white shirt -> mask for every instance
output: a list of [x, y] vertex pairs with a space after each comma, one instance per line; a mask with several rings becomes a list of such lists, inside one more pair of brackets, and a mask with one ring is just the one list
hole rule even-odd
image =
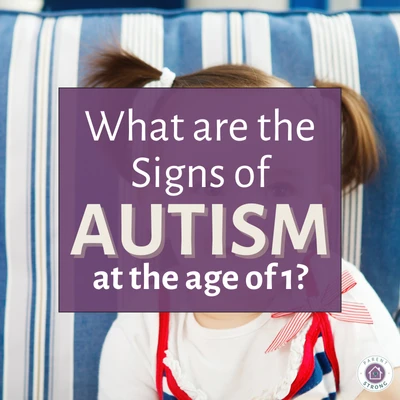
[[[163, 361], [171, 370], [178, 384], [194, 400], [246, 400], [284, 397], [288, 392], [300, 366], [302, 347], [310, 322], [292, 342], [277, 351], [265, 354], [265, 350], [288, 320], [284, 318], [272, 319], [268, 313], [261, 315], [249, 323], [238, 328], [219, 330], [208, 329], [199, 325], [191, 313], [172, 313], [170, 319], [170, 329], [167, 358]], [[159, 400], [155, 388], [156, 355], [158, 339], [158, 313], [133, 313], [119, 315], [109, 331], [102, 351], [99, 380], [99, 400]], [[340, 399], [348, 400], [355, 399], [363, 390], [357, 378], [357, 368], [361, 361], [368, 356], [376, 355], [386, 357], [395, 369], [400, 366], [400, 335], [390, 315], [374, 291], [359, 271], [348, 263], [343, 261], [343, 270], [349, 270], [357, 282], [356, 286], [342, 296], [344, 301], [364, 302], [374, 321], [373, 325], [342, 322], [330, 317], [340, 371]], [[314, 389], [311, 395], [306, 393], [298, 397], [302, 400], [321, 399]]]

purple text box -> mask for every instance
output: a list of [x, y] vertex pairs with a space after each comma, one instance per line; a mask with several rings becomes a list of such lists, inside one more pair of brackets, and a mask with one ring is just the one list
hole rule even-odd
[[253, 89], [106, 89], [60, 88], [59, 175], [59, 245], [60, 311], [108, 312], [187, 311], [199, 312], [280, 311], [340, 312], [340, 209], [341, 189], [340, 168], [341, 132], [340, 89], [288, 88]]

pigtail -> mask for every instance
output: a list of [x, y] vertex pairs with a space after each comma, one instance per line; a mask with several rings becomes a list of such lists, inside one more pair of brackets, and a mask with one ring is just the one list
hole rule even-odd
[[360, 184], [364, 183], [370, 179], [377, 171], [379, 166], [379, 159], [380, 147], [369, 109], [367, 104], [363, 97], [350, 88], [344, 85], [316, 80], [314, 85], [321, 88], [338, 87], [342, 89], [342, 124], [343, 128], [342, 157], [342, 189], [352, 190]]
[[120, 48], [112, 48], [103, 50], [89, 58], [88, 63], [88, 68], [90, 72], [84, 81], [84, 85], [88, 87], [121, 88], [127, 88], [142, 87], [148, 83], [159, 79], [161, 75], [161, 71], [153, 67], [127, 51]]

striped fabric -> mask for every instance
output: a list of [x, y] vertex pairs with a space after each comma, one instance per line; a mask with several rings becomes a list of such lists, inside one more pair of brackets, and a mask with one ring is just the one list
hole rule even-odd
[[322, 335], [321, 337], [320, 335], [314, 348], [314, 368], [311, 376], [307, 382], [297, 394], [300, 400], [302, 395], [306, 394], [316, 397], [324, 392], [325, 396], [321, 400], [327, 399], [332, 400], [336, 400], [336, 394], [335, 379], [332, 367], [325, 352]]
[[161, 0], [0, 0], [0, 9], [6, 9], [30, 11], [51, 10], [72, 10], [93, 8], [128, 7], [153, 7], [162, 9], [193, 8], [253, 8], [272, 12], [275, 11], [285, 11], [299, 9], [312, 9], [333, 12], [370, 8], [379, 9], [400, 7], [400, 0], [167, 0], [169, 1]]
[[172, 392], [169, 387], [168, 383], [167, 378], [164, 373], [164, 375], [162, 384], [163, 386], [163, 399], [161, 400], [177, 400], [175, 396], [172, 393]]
[[[275, 351], [288, 343], [304, 329], [307, 321], [313, 317], [313, 313], [301, 312], [279, 312], [272, 314], [272, 318], [278, 318], [290, 316], [290, 320], [280, 331], [266, 351], [267, 352]], [[342, 301], [341, 305], [342, 307], [341, 312], [335, 313], [332, 312], [328, 313], [331, 317], [344, 322], [367, 324], [373, 324], [373, 320], [368, 310], [364, 304], [346, 301]], [[342, 294], [346, 293], [354, 287], [357, 283], [349, 272], [345, 271], [342, 275], [341, 284]]]
[[176, 9], [185, 7], [190, 8], [246, 8], [250, 8], [272, 12], [293, 10], [300, 9], [310, 9], [334, 12], [370, 8], [368, 9], [400, 8], [400, 0], [167, 0], [90, 0], [0, 0], [0, 9], [6, 9], [26, 11], [57, 10], [72, 10], [94, 8], [128, 7], [132, 8], [143, 7], [153, 7], [163, 9]]
[[[346, 11], [358, 9], [372, 8], [379, 9], [400, 7], [400, 0], [187, 0], [182, 3], [185, 3], [186, 7], [197, 8], [252, 8], [269, 11], [285, 11], [297, 9], [310, 9], [327, 11], [331, 12]], [[161, 0], [160, 2], [160, 7], [163, 7]]]
[[400, 14], [368, 13], [341, 14], [332, 16], [302, 13], [286, 14], [268, 14], [260, 12], [182, 12], [163, 14], [130, 14], [114, 11], [82, 14], [37, 15], [0, 12], [0, 315], [2, 339], [0, 343], [0, 374], [2, 378], [2, 399], [7, 400], [90, 400], [96, 398], [98, 365], [101, 345], [115, 314], [58, 314], [57, 215], [57, 88], [78, 85], [85, 73], [84, 61], [88, 54], [105, 44], [120, 41], [123, 46], [158, 67], [166, 66], [178, 74], [221, 63], [247, 63], [286, 79], [299, 86], [309, 86], [315, 76], [344, 82], [365, 95], [371, 106], [386, 152], [386, 161], [375, 183], [361, 188], [343, 199], [343, 257], [360, 266], [392, 313], [399, 306], [400, 260], [400, 206], [400, 143], [399, 124], [400, 62]]
[[17, 11], [24, 11], [37, 12], [41, 10], [42, 10], [44, 4], [44, 0], [0, 0], [0, 9], [4, 10], [4, 9]]

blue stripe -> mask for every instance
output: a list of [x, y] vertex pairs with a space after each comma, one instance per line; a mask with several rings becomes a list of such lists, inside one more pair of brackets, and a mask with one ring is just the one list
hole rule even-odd
[[[51, 235], [51, 225], [52, 221], [51, 216], [51, 190], [54, 192], [56, 188], [51, 187], [51, 163], [52, 131], [51, 127], [52, 117], [51, 113], [52, 109], [52, 84], [53, 68], [55, 33], [55, 25], [54, 25], [52, 34], [50, 60], [48, 98], [47, 136], [46, 163], [46, 241], [46, 257], [47, 261], [46, 265], [47, 283], [46, 320], [45, 354], [44, 379], [44, 399], [53, 399], [52, 393], [49, 393], [50, 359], [51, 361], [50, 354], [53, 354], [53, 348], [50, 350], [51, 336], [54, 334], [52, 312], [57, 312], [57, 310], [52, 310], [52, 300], [54, 295], [52, 285], [52, 271], [51, 254], [52, 239], [54, 240]], [[57, 218], [57, 216], [52, 217]]]
[[242, 30], [242, 46], [243, 60], [243, 64], [246, 64], [247, 62], [247, 55], [246, 44], [245, 25], [245, 21], [243, 13], [241, 14]]
[[37, 277], [36, 264], [36, 238], [35, 229], [36, 217], [35, 213], [36, 193], [35, 183], [36, 161], [36, 137], [37, 93], [37, 83], [40, 42], [40, 37], [43, 27], [43, 21], [41, 21], [41, 25], [38, 34], [36, 53], [36, 57], [34, 77], [33, 107], [32, 129], [31, 142], [32, 146], [31, 151], [31, 193], [30, 216], [31, 229], [30, 233], [31, 237], [31, 253], [32, 275], [31, 286], [32, 290], [31, 295], [31, 312], [30, 329], [29, 333], [30, 337], [29, 342], [29, 374], [28, 395], [28, 399], [32, 399], [34, 395], [33, 390], [34, 361], [35, 345], [35, 320], [36, 290], [36, 281]]
[[172, 395], [165, 393], [163, 393], [163, 400], [177, 400], [176, 397], [175, 397]]
[[6, 298], [7, 276], [6, 236], [5, 226], [5, 217], [6, 161], [7, 105], [9, 64], [11, 55], [13, 32], [16, 19], [16, 15], [0, 15], [0, 112], [0, 327], [0, 381], [3, 381], [4, 367], [4, 337], [5, 315]]
[[363, 7], [380, 7], [399, 8], [400, 4], [399, 0], [362, 0], [360, 6]]
[[164, 66], [168, 67], [178, 75], [180, 75], [194, 72], [202, 68], [202, 55], [201, 32], [201, 14], [190, 14], [183, 17], [178, 17], [174, 19], [164, 19]]
[[231, 44], [232, 46], [231, 35], [231, 28], [230, 13], [227, 13], [226, 20], [226, 27], [227, 33], [226, 31], [227, 43], [227, 62], [228, 64], [232, 63]]
[[337, 393], [331, 393], [330, 392], [329, 397], [325, 397], [321, 400], [336, 400], [337, 395], [335, 394]]
[[374, 182], [366, 186], [364, 192], [363, 225], [361, 268], [366, 277], [373, 285], [375, 289], [391, 313], [395, 311], [399, 303], [400, 261], [400, 254], [398, 242], [400, 235], [400, 187], [398, 178], [400, 174], [400, 136], [399, 132], [400, 76], [400, 54], [398, 38], [393, 25], [387, 16], [359, 15], [351, 15], [356, 38], [359, 61], [361, 87], [362, 93], [371, 107], [373, 115], [379, 123], [377, 127], [385, 149], [386, 160], [381, 166], [380, 172]]
[[[115, 313], [104, 314], [98, 313], [76, 313], [74, 320], [74, 400], [84, 400], [97, 398], [98, 382], [98, 370], [99, 366], [101, 349], [107, 333], [116, 316]], [[121, 15], [116, 15], [109, 17], [102, 15], [83, 19], [81, 29], [81, 37], [79, 58], [80, 62], [78, 74], [78, 80], [80, 83], [87, 72], [85, 68], [85, 63], [87, 56], [97, 51], [104, 46], [120, 42], [121, 28]]]
[[328, 10], [328, 0], [291, 0], [290, 3], [290, 8], [300, 8], [323, 10]]
[[324, 375], [330, 373], [332, 370], [332, 368], [325, 352], [319, 352], [321, 353], [317, 353], [315, 356], [319, 365], [320, 365], [322, 372]]
[[[0, 15], [8, 15], [12, 16], [21, 15], [32, 15], [44, 17], [82, 16], [87, 17], [102, 16], [107, 17], [119, 16], [126, 13], [135, 14], [150, 13], [154, 15], [160, 15], [168, 18], [185, 17], [195, 15], [199, 15], [204, 12], [231, 12], [233, 8], [227, 9], [203, 8], [198, 10], [194, 9], [186, 10], [187, 9], [169, 11], [168, 10], [145, 8], [116, 8], [114, 9], [97, 9], [69, 10], [53, 12], [48, 12], [44, 11], [36, 13], [24, 11], [0, 10]], [[325, 1], [321, 0], [310, 0], [306, 6], [298, 6], [299, 8], [276, 12], [272, 11], [265, 12], [261, 10], [259, 12], [266, 14], [277, 16], [300, 16], [318, 10], [319, 13], [326, 15], [338, 15], [344, 11], [328, 12]], [[377, 15], [384, 13], [390, 12], [399, 8], [399, 6], [393, 7], [384, 6], [374, 7], [365, 7], [361, 9], [351, 10], [348, 12], [353, 15], [362, 15], [367, 13], [371, 13]], [[242, 13], [247, 12], [254, 12], [254, 8], [239, 8], [234, 10]]]
[[270, 16], [271, 45], [272, 61], [272, 70], [274, 75], [287, 80], [295, 86], [309, 86], [314, 81], [314, 65], [311, 32], [307, 17], [293, 17], [289, 19], [281, 18], [274, 16]]
[[101, 349], [108, 331], [116, 317], [116, 313], [75, 313], [74, 340], [74, 400], [85, 400], [97, 398], [98, 384], [98, 371], [100, 360]]
[[306, 383], [296, 394], [296, 395], [300, 395], [305, 393], [309, 391], [321, 383], [323, 378], [323, 373], [321, 367], [318, 362], [318, 358], [314, 357], [314, 370], [311, 377], [309, 379]]
[[121, 29], [121, 15], [105, 16], [107, 15], [94, 15], [94, 16], [82, 19], [79, 55], [79, 63], [78, 81], [81, 86], [83, 79], [87, 73], [87, 62], [89, 56], [108, 46], [118, 44], [120, 43]]
[[183, 0], [131, 0], [98, 0], [94, 2], [93, 0], [68, 0], [70, 1], [62, 0], [44, 0], [44, 10], [50, 10], [81, 9], [89, 7], [110, 8], [118, 6], [121, 7], [149, 7], [171, 9], [183, 8], [185, 4]]

